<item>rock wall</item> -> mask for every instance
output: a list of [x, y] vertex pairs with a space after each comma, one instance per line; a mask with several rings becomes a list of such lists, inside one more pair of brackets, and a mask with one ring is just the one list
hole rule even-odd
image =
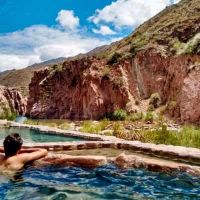
[[123, 80], [116, 78], [121, 76], [121, 69], [113, 70], [108, 69], [108, 72], [104, 69], [106, 64], [104, 60], [93, 58], [84, 58], [84, 59], [73, 61], [63, 64], [63, 68], [61, 71], [57, 70], [52, 71], [47, 69], [40, 72], [36, 72], [29, 87], [30, 91], [30, 95], [28, 99], [27, 110], [27, 115], [28, 115], [34, 118], [59, 118], [82, 119], [98, 119], [104, 116], [106, 112], [110, 112], [119, 107], [125, 107], [128, 96], [128, 92], [122, 84]]
[[1, 86], [0, 89], [0, 118], [4, 119], [6, 118], [10, 119], [15, 115], [24, 115], [26, 111], [26, 102], [23, 98], [19, 91], [17, 89], [13, 88], [8, 88]]
[[139, 53], [136, 57], [132, 62], [133, 75], [133, 79], [137, 80], [137, 86], [139, 93], [141, 99], [149, 98], [151, 94], [159, 92], [163, 104], [167, 104], [167, 110], [171, 117], [179, 119], [183, 122], [200, 123], [200, 111], [198, 105], [200, 102], [200, 56], [196, 55], [190, 56], [164, 57], [160, 54], [156, 53], [156, 50], [144, 52]]
[[189, 56], [167, 57], [162, 55], [154, 48], [139, 53], [133, 58], [127, 58], [108, 66], [105, 60], [93, 57], [67, 62], [63, 64], [62, 68], [55, 70], [47, 70], [36, 72], [29, 87], [30, 91], [30, 95], [28, 99], [27, 110], [27, 115], [36, 118], [59, 118], [82, 119], [98, 119], [102, 117], [107, 113], [112, 112], [117, 108], [121, 108], [134, 111], [136, 107], [135, 102], [137, 100], [141, 101], [150, 97], [152, 93], [159, 92], [163, 104], [168, 104], [168, 113], [174, 118], [189, 122], [195, 123], [199, 123], [200, 109], [195, 109], [200, 101], [199, 74], [199, 70], [200, 56]]

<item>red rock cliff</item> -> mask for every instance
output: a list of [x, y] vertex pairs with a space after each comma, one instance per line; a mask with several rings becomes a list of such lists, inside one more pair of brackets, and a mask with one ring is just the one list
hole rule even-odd
[[182, 55], [184, 56], [168, 57], [163, 57], [153, 51], [149, 51], [145, 53], [140, 52], [132, 62], [133, 76], [136, 81], [137, 79], [137, 86], [139, 91], [142, 98], [147, 98], [153, 93], [158, 92], [161, 96], [163, 104], [168, 104], [168, 110], [169, 114], [173, 117], [178, 118], [183, 122], [200, 123], [200, 111], [199, 107], [200, 97], [200, 56], [196, 55], [190, 56]]
[[122, 85], [123, 80], [120, 79], [122, 73], [120, 68], [113, 70], [109, 68], [105, 68], [105, 62], [106, 61], [94, 58], [85, 58], [83, 59], [64, 63], [62, 70], [57, 69], [53, 71], [47, 70], [35, 73], [35, 74], [29, 87], [30, 89], [30, 95], [28, 99], [27, 112], [31, 117], [38, 118], [59, 118], [82, 119], [97, 119], [104, 116], [105, 112], [110, 112], [119, 107], [125, 107], [128, 96], [128, 90]]
[[36, 72], [29, 87], [30, 89], [30, 95], [28, 99], [27, 112], [28, 115], [35, 118], [59, 118], [82, 119], [98, 119], [102, 117], [107, 113], [113, 111], [117, 108], [130, 109], [136, 108], [135, 99], [143, 100], [150, 97], [152, 93], [158, 92], [161, 96], [163, 104], [170, 103], [175, 105], [169, 109], [170, 116], [189, 122], [198, 123], [200, 119], [200, 111], [198, 107], [200, 100], [200, 89], [199, 85], [200, 75], [200, 56], [194, 56], [164, 57], [153, 49], [138, 53], [136, 57], [132, 59], [124, 59], [117, 64], [107, 65], [105, 60], [92, 57], [68, 62], [64, 63], [62, 68], [54, 70], [47, 70]]

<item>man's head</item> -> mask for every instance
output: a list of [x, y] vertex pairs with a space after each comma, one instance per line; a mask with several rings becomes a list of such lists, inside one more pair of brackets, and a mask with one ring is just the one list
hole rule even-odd
[[19, 134], [15, 133], [10, 135], [9, 135], [5, 138], [4, 143], [3, 142], [6, 157], [10, 157], [16, 155], [21, 148], [21, 147], [23, 143], [23, 141]]

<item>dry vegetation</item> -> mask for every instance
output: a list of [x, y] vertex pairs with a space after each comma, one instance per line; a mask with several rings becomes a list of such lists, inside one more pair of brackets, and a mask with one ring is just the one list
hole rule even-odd
[[[168, 7], [157, 15], [146, 22], [137, 28], [131, 35], [124, 39], [120, 41], [115, 43], [109, 47], [106, 48], [105, 51], [100, 52], [100, 55], [108, 58], [116, 52], [120, 53], [122, 57], [130, 56], [130, 54], [133, 56], [139, 51], [145, 48], [151, 47], [153, 45], [157, 45], [161, 46], [159, 50], [161, 53], [168, 54], [178, 54], [181, 47], [182, 46], [177, 44], [185, 45], [197, 35], [200, 31], [200, 0], [182, 0], [179, 4]], [[189, 52], [194, 54], [200, 52], [200, 47], [199, 40], [193, 43], [194, 48], [192, 47]], [[188, 51], [181, 53], [188, 53]]]

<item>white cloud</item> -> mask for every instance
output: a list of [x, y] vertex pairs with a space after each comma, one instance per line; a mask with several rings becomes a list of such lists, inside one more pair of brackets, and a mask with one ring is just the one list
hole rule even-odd
[[[82, 30], [78, 29], [79, 25], [79, 18], [75, 16], [74, 11], [64, 10], [60, 11], [56, 19], [60, 26], [50, 27], [43, 25], [36, 25], [28, 27], [23, 30], [12, 32], [13, 33], [0, 34], [0, 71], [16, 68], [22, 68], [32, 64], [60, 57], [68, 57], [87, 52], [99, 46], [121, 39], [117, 33], [109, 28], [109, 23], [113, 24], [117, 28], [122, 28], [127, 25], [130, 28], [137, 26], [157, 13], [168, 5], [170, 0], [118, 0], [100, 10], [96, 10], [96, 13], [89, 19], [97, 25], [98, 29], [91, 29], [95, 33], [105, 35], [111, 35], [115, 36], [108, 40], [101, 40], [96, 37], [89, 36]], [[172, 2], [176, 3], [180, 0], [175, 0]]]
[[28, 66], [33, 64], [36, 63], [40, 62], [40, 60], [38, 56], [37, 55], [33, 56], [29, 55], [27, 56], [19, 55], [9, 54], [11, 55], [7, 54], [0, 54], [0, 71], [3, 71], [12, 69], [17, 68], [19, 69], [25, 67], [23, 66]]
[[106, 35], [113, 35], [117, 33], [115, 32], [111, 29], [110, 28], [110, 27], [103, 25], [101, 25], [99, 29], [92, 29], [93, 32], [97, 34]]
[[61, 10], [58, 14], [57, 18], [56, 19], [57, 22], [65, 29], [76, 30], [79, 25], [79, 18], [75, 16], [73, 11], [71, 10]]
[[135, 27], [139, 25], [153, 16], [159, 12], [167, 6], [170, 5], [170, 0], [118, 0], [114, 2], [113, 2], [109, 5], [105, 7], [101, 10], [97, 9], [94, 15], [89, 18], [89, 20], [96, 24], [100, 24], [102, 23], [107, 24], [111, 23], [112, 24], [117, 28], [123, 27], [126, 26], [131, 27]]
[[181, 1], [179, 0], [174, 0], [174, 4], [179, 3]]
[[4, 35], [0, 35], [0, 71], [16, 68], [21, 68], [37, 62], [40, 62], [60, 57], [67, 57], [76, 55], [80, 53], [84, 53], [89, 51], [98, 46], [106, 44], [111, 41], [102, 40], [93, 37], [85, 36], [82, 34], [69, 31], [60, 30], [55, 28], [51, 28], [43, 25], [38, 25], [29, 27], [23, 30], [10, 33]]

